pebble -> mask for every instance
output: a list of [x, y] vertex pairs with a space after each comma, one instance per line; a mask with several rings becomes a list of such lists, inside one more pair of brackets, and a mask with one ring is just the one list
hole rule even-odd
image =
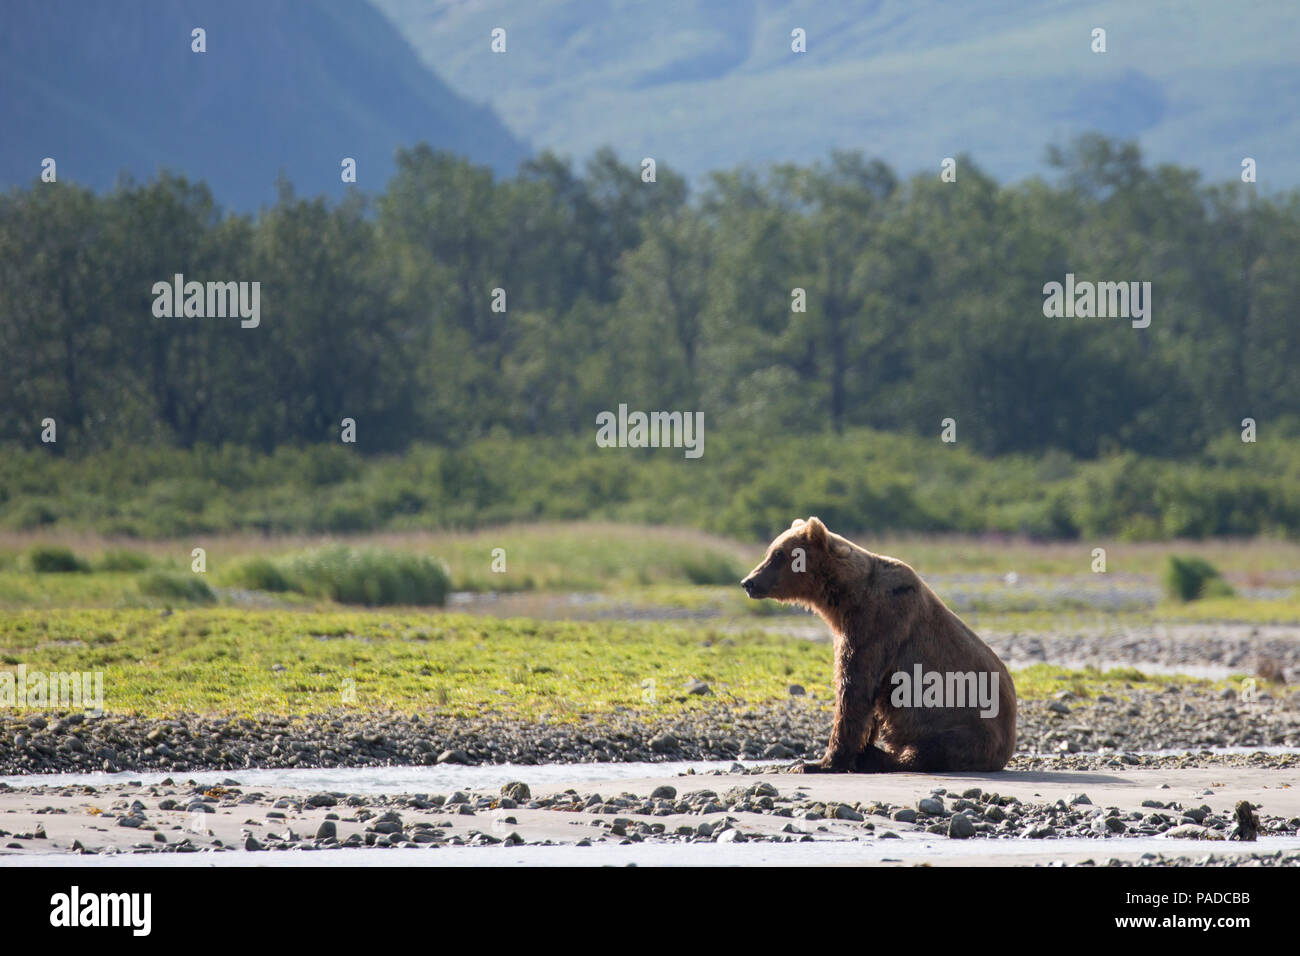
[[501, 787], [501, 793], [506, 797], [517, 802], [528, 802], [531, 798], [531, 792], [529, 786], [525, 783], [517, 781], [513, 781], [505, 784]]
[[949, 819], [948, 836], [954, 839], [966, 839], [974, 836], [976, 832], [974, 824], [965, 813], [956, 813]]
[[670, 753], [678, 749], [678, 742], [675, 736], [669, 733], [661, 733], [651, 738], [648, 743], [651, 750], [655, 753]]

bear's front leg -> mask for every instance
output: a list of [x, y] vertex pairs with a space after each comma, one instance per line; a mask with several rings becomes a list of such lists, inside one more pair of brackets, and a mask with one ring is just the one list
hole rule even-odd
[[836, 641], [835, 674], [836, 695], [832, 726], [827, 748], [821, 760], [801, 765], [800, 772], [809, 773], [855, 772], [862, 749], [871, 745], [879, 730], [875, 716], [875, 692], [879, 682], [879, 675], [871, 654], [867, 650], [855, 648], [850, 641], [842, 638]]
[[828, 753], [818, 761], [801, 763], [792, 768], [792, 772], [799, 773], [836, 773], [851, 772], [854, 768], [854, 761], [838, 762]]
[[823, 757], [817, 761], [803, 762], [792, 768], [792, 772], [803, 773], [844, 773], [856, 771], [858, 759], [858, 755], [844, 751], [838, 751], [828, 748]]

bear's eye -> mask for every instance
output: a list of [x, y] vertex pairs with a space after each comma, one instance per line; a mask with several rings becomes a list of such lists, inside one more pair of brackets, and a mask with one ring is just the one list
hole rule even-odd
[[773, 561], [778, 562], [784, 559], [784, 550], [777, 550], [773, 556]]

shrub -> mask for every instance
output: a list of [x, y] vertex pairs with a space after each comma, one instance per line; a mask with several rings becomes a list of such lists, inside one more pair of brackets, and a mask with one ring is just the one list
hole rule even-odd
[[337, 546], [307, 553], [294, 560], [289, 567], [289, 575], [303, 592], [332, 599], [340, 603], [370, 606], [403, 604], [416, 605], [443, 605], [451, 583], [446, 567], [432, 558], [372, 549], [359, 549]]
[[66, 547], [50, 546], [41, 546], [32, 549], [28, 555], [28, 561], [32, 570], [38, 573], [84, 573], [90, 571], [90, 566]]
[[152, 566], [152, 559], [143, 553], [122, 549], [115, 549], [104, 552], [97, 563], [98, 570], [109, 572], [137, 572], [145, 570]]
[[693, 585], [735, 585], [745, 573], [734, 560], [723, 554], [706, 552], [683, 559], [681, 569], [687, 580]]
[[192, 573], [180, 572], [154, 571], [142, 578], [138, 585], [139, 591], [146, 596], [167, 601], [177, 601], [195, 603], [212, 603], [215, 599], [215, 594], [202, 578]]
[[276, 564], [265, 558], [254, 558], [234, 566], [224, 577], [232, 586], [270, 592], [282, 592], [295, 590], [293, 583], [290, 579]]
[[1190, 557], [1184, 558], [1170, 555], [1164, 579], [1166, 593], [1173, 599], [1184, 602], [1196, 600], [1204, 597], [1231, 596], [1233, 591], [1215, 567], [1207, 561], [1198, 557]]
[[767, 542], [794, 517], [817, 514], [835, 530], [850, 535], [887, 530], [1024, 533], [1038, 538], [1119, 537], [1128, 540], [1258, 534], [1300, 536], [1300, 441], [1282, 441], [1244, 453], [1237, 435], [1183, 461], [1146, 458], [1131, 451], [1080, 462], [1062, 453], [1005, 455], [990, 460], [924, 437], [854, 428], [834, 434], [714, 434], [709, 452], [697, 462], [653, 448], [614, 457], [592, 447], [589, 436], [487, 437], [446, 448], [415, 444], [401, 455], [362, 457], [334, 447], [282, 448], [269, 455], [229, 446], [220, 449], [120, 448], [79, 459], [8, 450], [0, 458], [0, 529], [95, 528], [103, 534], [166, 538], [221, 531], [353, 533], [381, 529], [470, 529], [497, 524], [581, 519], [690, 526], [756, 542]]

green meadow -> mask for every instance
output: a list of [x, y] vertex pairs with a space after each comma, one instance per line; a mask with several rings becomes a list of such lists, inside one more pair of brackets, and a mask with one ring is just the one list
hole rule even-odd
[[[344, 708], [457, 715], [508, 713], [530, 720], [562, 721], [626, 709], [671, 712], [723, 702], [743, 707], [787, 700], [795, 683], [817, 701], [830, 701], [831, 654], [815, 617], [745, 597], [735, 583], [761, 556], [762, 548], [692, 530], [594, 523], [502, 526], [468, 533], [396, 532], [349, 537], [220, 535], [161, 541], [107, 539], [92, 534], [0, 536], [0, 668], [34, 671], [104, 671], [107, 710], [114, 713], [309, 714]], [[984, 538], [908, 536], [863, 542], [912, 562], [977, 630], [1066, 633], [1106, 623], [1216, 622], [1300, 624], [1300, 600], [1292, 575], [1300, 547], [1279, 541], [1107, 542], [1107, 574], [1091, 574], [1089, 545]], [[1174, 555], [1197, 557], [1220, 571], [1231, 592], [1186, 602], [1168, 594], [1119, 608], [1089, 606], [1094, 589], [1131, 586], [1158, 594], [1163, 570]], [[1040, 665], [1014, 674], [1022, 697], [1039, 699], [1067, 689], [1078, 696], [1118, 695], [1149, 680], [1137, 669], [1101, 673]], [[191, 571], [194, 547], [204, 548], [205, 573]], [[689, 681], [708, 683], [708, 697], [687, 694]], [[1007, 599], [1008, 592], [1033, 596], [1029, 609]], [[402, 599], [430, 593], [446, 602]], [[1188, 678], [1158, 677], [1159, 686]]]
[[[800, 684], [813, 699], [830, 702], [830, 648], [825, 644], [758, 629], [734, 630], [660, 623], [545, 621], [431, 613], [411, 610], [376, 612], [318, 611], [310, 613], [217, 609], [186, 609], [169, 614], [146, 610], [5, 611], [0, 614], [5, 646], [0, 660], [11, 669], [22, 663], [28, 672], [103, 671], [106, 712], [161, 717], [182, 713], [242, 715], [323, 713], [340, 709], [467, 716], [506, 714], [533, 721], [563, 721], [627, 709], [670, 713], [720, 702], [742, 707], [790, 699], [790, 685]], [[1039, 665], [1014, 674], [1021, 697], [1042, 698], [1064, 689], [1081, 696], [1123, 692], [1148, 680], [1139, 670], [1079, 671]], [[686, 686], [697, 679], [710, 685], [708, 697], [687, 693]], [[1156, 686], [1189, 679], [1160, 677]]]

